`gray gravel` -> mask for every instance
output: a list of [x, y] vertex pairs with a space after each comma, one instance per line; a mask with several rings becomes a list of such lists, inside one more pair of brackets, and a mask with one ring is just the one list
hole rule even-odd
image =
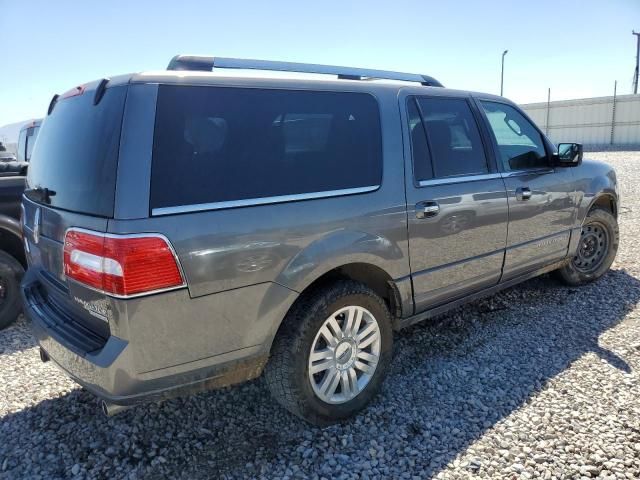
[[235, 388], [135, 408], [110, 419], [98, 415], [94, 398], [77, 387], [52, 365], [40, 363], [37, 350], [24, 321], [0, 333], [0, 478], [287, 478], [529, 478], [640, 478], [640, 218], [640, 152], [611, 152], [588, 155], [615, 164], [622, 185], [621, 250], [611, 272], [594, 285], [568, 289], [546, 275], [482, 301], [471, 304], [429, 324], [418, 325], [397, 335], [394, 364], [382, 392], [368, 409], [352, 421], [322, 430], [305, 424], [273, 404], [261, 379]]

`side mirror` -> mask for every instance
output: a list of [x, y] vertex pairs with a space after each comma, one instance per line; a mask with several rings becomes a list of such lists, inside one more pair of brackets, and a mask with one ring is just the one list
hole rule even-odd
[[554, 156], [554, 165], [560, 167], [571, 167], [580, 165], [583, 157], [583, 148], [582, 144], [576, 143], [560, 143], [558, 146], [558, 152]]

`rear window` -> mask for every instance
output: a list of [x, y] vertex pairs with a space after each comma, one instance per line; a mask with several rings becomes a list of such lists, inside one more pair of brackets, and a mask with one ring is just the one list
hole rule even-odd
[[379, 186], [382, 174], [381, 137], [378, 104], [372, 96], [361, 93], [294, 91], [217, 87], [167, 86], [159, 87], [156, 118], [151, 189], [151, 208], [158, 208], [255, 199]]
[[[27, 179], [27, 189], [46, 188], [53, 193], [49, 198], [51, 207], [104, 217], [113, 217], [115, 187], [120, 133], [126, 92], [126, 86], [108, 88], [98, 105], [94, 105], [94, 93], [89, 91], [77, 96], [59, 100], [40, 128], [31, 159]], [[33, 201], [40, 201], [40, 196], [34, 193], [26, 193]]]

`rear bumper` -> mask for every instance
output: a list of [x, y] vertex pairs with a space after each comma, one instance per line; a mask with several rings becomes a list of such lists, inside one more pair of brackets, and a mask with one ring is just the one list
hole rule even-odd
[[269, 356], [259, 347], [245, 348], [186, 365], [142, 373], [137, 372], [133, 350], [135, 346], [125, 339], [112, 335], [97, 350], [89, 351], [82, 346], [94, 345], [91, 338], [83, 339], [82, 328], [72, 331], [65, 319], [56, 317], [55, 311], [49, 308], [37, 294], [38, 281], [34, 272], [27, 272], [23, 281], [21, 290], [25, 314], [31, 322], [31, 328], [41, 347], [50, 359], [69, 375], [72, 379], [103, 400], [119, 405], [128, 405], [171, 397], [185, 393], [223, 387], [255, 378], [259, 376]]

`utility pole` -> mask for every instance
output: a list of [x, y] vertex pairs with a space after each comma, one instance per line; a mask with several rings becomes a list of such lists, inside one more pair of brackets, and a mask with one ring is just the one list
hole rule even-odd
[[610, 138], [610, 144], [613, 145], [614, 143], [615, 120], [616, 109], [617, 91], [617, 79], [614, 83], [614, 92], [613, 96], [612, 113], [611, 129]]
[[637, 94], [638, 87], [639, 73], [640, 51], [640, 32], [636, 32], [633, 29], [632, 33], [635, 37], [636, 35], [637, 43], [636, 62], [634, 74], [634, 94]]
[[[504, 60], [505, 56], [508, 52], [508, 50], [506, 50], [502, 53], [501, 72], [501, 79], [500, 92], [500, 96], [503, 96], [503, 91], [504, 71]], [[637, 71], [637, 66], [636, 69]]]
[[545, 132], [548, 137], [549, 135], [549, 128], [550, 108], [550, 95], [551, 90], [549, 86], [548, 90], [547, 107], [546, 113]]

